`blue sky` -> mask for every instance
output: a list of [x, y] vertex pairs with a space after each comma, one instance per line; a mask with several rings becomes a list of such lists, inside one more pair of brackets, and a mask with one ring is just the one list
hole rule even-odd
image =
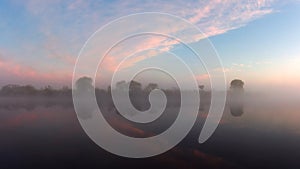
[[[225, 66], [234, 70], [240, 69], [244, 71], [241, 73], [235, 70], [236, 77], [244, 76], [246, 79], [253, 80], [253, 78], [265, 79], [264, 74], [266, 70], [271, 71], [267, 78], [282, 78], [282, 85], [285, 86], [285, 78], [294, 78], [295, 81], [288, 79], [289, 83], [295, 82], [295, 86], [299, 84], [299, 75], [297, 75], [299, 71], [294, 65], [299, 64], [300, 52], [299, 43], [300, 45], [300, 32], [299, 34], [300, 23], [297, 21], [300, 16], [299, 10], [300, 6], [299, 2], [293, 2], [295, 3], [285, 4], [276, 9], [276, 12], [265, 16], [249, 23], [245, 26], [228, 32], [221, 35], [215, 36], [210, 38], [220, 55]], [[295, 64], [290, 64], [290, 60], [294, 61]], [[228, 76], [231, 77], [235, 77], [234, 73]], [[274, 71], [272, 69], [280, 70], [283, 72]], [[271, 83], [266, 80], [263, 84]], [[242, 64], [245, 66], [235, 66], [238, 64]], [[276, 83], [274, 87], [278, 87]]]
[[[273, 88], [282, 87], [296, 88], [300, 83], [299, 73], [298, 63], [300, 63], [300, 35], [299, 31], [300, 1], [267, 1], [262, 0], [254, 1], [171, 1], [133, 1], [87, 1], [79, 0], [69, 1], [53, 0], [39, 1], [35, 0], [19, 1], [5, 1], [0, 2], [0, 85], [11, 83], [17, 83], [24, 84], [29, 83], [39, 86], [50, 84], [55, 86], [70, 85], [74, 66], [78, 53], [85, 42], [97, 29], [113, 20], [126, 15], [141, 12], [160, 12], [169, 13], [186, 19], [201, 29], [209, 38], [215, 47], [223, 63], [227, 79], [240, 78], [247, 82], [253, 89], [272, 84]], [[196, 75], [206, 84], [207, 77], [204, 73]], [[111, 65], [112, 59], [104, 63]], [[196, 39], [190, 43], [198, 43]], [[172, 42], [170, 46], [177, 47]], [[135, 23], [138, 25], [143, 23]]]

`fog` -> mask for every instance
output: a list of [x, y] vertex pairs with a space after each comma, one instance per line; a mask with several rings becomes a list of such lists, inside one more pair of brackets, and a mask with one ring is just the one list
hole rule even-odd
[[[0, 162], [8, 168], [30, 168], [34, 166], [46, 168], [61, 167], [69, 168], [76, 167], [102, 167], [111, 168], [115, 167], [132, 168], [139, 166], [145, 168], [155, 168], [159, 167], [168, 168], [276, 168], [299, 168], [300, 147], [299, 143], [300, 139], [300, 108], [298, 91], [249, 91], [245, 88], [239, 97], [238, 102], [234, 103], [242, 113], [232, 113], [232, 88], [228, 91], [226, 104], [220, 124], [212, 136], [203, 144], [198, 144], [198, 138], [210, 107], [211, 97], [211, 92], [204, 89], [200, 91], [200, 106], [196, 123], [185, 139], [178, 145], [162, 155], [145, 159], [129, 159], [116, 156], [105, 151], [92, 142], [82, 129], [77, 118], [90, 118], [90, 114], [81, 116], [74, 111], [72, 98], [68, 93], [62, 94], [58, 91], [49, 95], [38, 94], [32, 95], [1, 95], [0, 100], [0, 128], [2, 136], [0, 147], [1, 155]], [[95, 90], [98, 105], [109, 124], [118, 131], [131, 137], [150, 137], [161, 133], [171, 126], [176, 118], [180, 107], [180, 91], [164, 90], [167, 100], [166, 109], [160, 117], [153, 122], [145, 124], [138, 124], [125, 119], [115, 107], [109, 91], [99, 89]], [[138, 109], [145, 112], [149, 107], [148, 97], [149, 92], [142, 91], [138, 96], [134, 90], [130, 95], [131, 102]], [[183, 112], [188, 116], [191, 112]]]

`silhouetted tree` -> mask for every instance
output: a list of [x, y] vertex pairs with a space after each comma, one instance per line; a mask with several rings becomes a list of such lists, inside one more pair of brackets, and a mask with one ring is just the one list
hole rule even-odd
[[136, 81], [131, 81], [129, 85], [129, 90], [131, 91], [138, 92], [142, 91], [142, 87], [141, 83], [140, 83]]
[[158, 89], [158, 84], [154, 83], [150, 83], [145, 87], [144, 91], [148, 93], [155, 89]]
[[76, 111], [77, 114], [79, 118], [86, 119], [91, 118], [93, 114], [94, 108], [92, 103], [93, 99], [93, 97], [92, 93], [94, 89], [93, 82], [92, 78], [86, 77], [80, 77], [76, 82], [76, 87], [75, 94], [77, 98], [75, 103], [77, 106], [78, 111]]
[[202, 90], [204, 89], [204, 85], [199, 85], [199, 89]]
[[128, 84], [127, 85], [126, 81], [122, 80], [124, 81], [117, 82], [116, 85], [116, 89], [119, 90], [125, 90], [127, 88]]
[[141, 83], [140, 83], [136, 81], [131, 81], [129, 84], [129, 96], [133, 105], [137, 108], [137, 109], [142, 110], [143, 106], [144, 107], [143, 103], [145, 103], [142, 91], [142, 87]]
[[234, 80], [232, 80], [230, 84], [231, 84], [230, 89], [230, 110], [232, 115], [235, 116], [241, 116], [243, 113], [243, 96], [244, 90], [243, 85], [244, 87], [244, 82], [242, 80], [236, 79]]
[[71, 96], [72, 94], [72, 90], [67, 86], [63, 86], [59, 92], [61, 95], [66, 96]]
[[33, 96], [31, 95], [36, 95], [38, 91], [31, 85], [25, 85], [27, 86], [22, 86], [22, 92], [24, 95], [28, 95]]
[[76, 91], [81, 93], [86, 92], [92, 92], [94, 88], [92, 82], [93, 84], [93, 82], [92, 78], [88, 77], [83, 77], [79, 78], [76, 82]]
[[13, 96], [17, 95], [18, 91], [18, 88], [21, 86], [13, 84], [10, 84], [8, 85], [3, 86], [1, 90], [1, 94], [4, 96]]
[[45, 87], [42, 89], [42, 94], [45, 96], [54, 96], [55, 95], [55, 91], [52, 87], [52, 86], [49, 85]]
[[200, 108], [200, 110], [204, 110], [204, 93], [205, 95], [203, 88], [204, 90], [204, 85], [200, 85], [198, 86], [199, 88], [200, 102], [199, 110]]
[[236, 90], [234, 91], [238, 91], [243, 90], [244, 82], [243, 81], [238, 79], [235, 79], [231, 81], [230, 86], [231, 84], [230, 89]]
[[3, 86], [0, 93], [2, 94], [0, 95], [7, 96], [31, 96], [37, 94], [38, 91], [32, 86], [31, 85], [19, 86], [21, 85], [8, 84], [10, 85]]

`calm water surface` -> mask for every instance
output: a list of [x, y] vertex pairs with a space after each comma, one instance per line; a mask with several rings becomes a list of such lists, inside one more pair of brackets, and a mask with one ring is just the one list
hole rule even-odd
[[[1, 134], [0, 145], [0, 159], [1, 169], [10, 168], [156, 168], [160, 167], [169, 168], [300, 168], [300, 107], [299, 100], [295, 99], [285, 101], [267, 98], [255, 97], [249, 97], [244, 106], [244, 114], [239, 117], [233, 117], [230, 113], [229, 108], [226, 107], [221, 123], [212, 137], [203, 144], [198, 144], [197, 140], [208, 109], [208, 105], [200, 112], [197, 123], [187, 137], [178, 145], [171, 150], [159, 156], [145, 159], [130, 159], [116, 156], [107, 152], [99, 147], [85, 134], [78, 121], [72, 103], [68, 101], [28, 101], [1, 100], [0, 111], [0, 130]], [[155, 124], [144, 127], [125, 121], [116, 113], [106, 113], [106, 117], [113, 127], [129, 136], [144, 137], [163, 132], [163, 128], [168, 127], [174, 119], [170, 116], [160, 121], [162, 129]], [[169, 109], [171, 113], [174, 109]]]

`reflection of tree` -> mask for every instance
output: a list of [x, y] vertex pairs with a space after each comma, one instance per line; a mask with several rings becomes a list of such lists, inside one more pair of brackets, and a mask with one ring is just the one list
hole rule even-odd
[[244, 90], [243, 85], [244, 87], [244, 82], [242, 80], [236, 79], [234, 80], [232, 80], [230, 84], [231, 84], [230, 89], [230, 97], [231, 95], [230, 104], [230, 110], [232, 115], [235, 116], [241, 116], [243, 113], [243, 98]]

